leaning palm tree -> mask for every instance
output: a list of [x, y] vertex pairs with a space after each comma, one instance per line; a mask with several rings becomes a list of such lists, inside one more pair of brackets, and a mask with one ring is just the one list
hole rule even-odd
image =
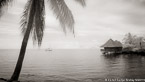
[[[44, 32], [45, 24], [45, 1], [48, 1], [51, 8], [56, 16], [56, 17], [59, 21], [61, 26], [62, 27], [64, 32], [66, 32], [66, 28], [70, 29], [73, 33], [74, 31], [74, 21], [72, 13], [66, 4], [64, 0], [28, 0], [27, 4], [26, 5], [23, 13], [21, 22], [22, 32], [24, 36], [21, 47], [17, 63], [13, 74], [12, 75], [12, 76], [8, 82], [18, 81], [22, 66], [26, 50], [26, 49], [28, 42], [29, 36], [32, 35], [33, 41], [36, 43], [38, 43], [38, 46], [41, 46], [42, 41]], [[13, 0], [0, 0], [0, 17], [3, 13], [3, 7], [9, 5]], [[85, 0], [74, 0], [76, 1], [80, 3], [81, 3], [81, 5], [85, 6]]]

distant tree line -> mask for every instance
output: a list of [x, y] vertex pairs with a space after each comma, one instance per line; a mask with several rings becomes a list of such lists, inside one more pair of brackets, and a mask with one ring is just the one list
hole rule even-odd
[[123, 49], [126, 50], [136, 51], [139, 50], [145, 50], [145, 37], [134, 35], [130, 33], [128, 33], [128, 35], [127, 33], [123, 39]]

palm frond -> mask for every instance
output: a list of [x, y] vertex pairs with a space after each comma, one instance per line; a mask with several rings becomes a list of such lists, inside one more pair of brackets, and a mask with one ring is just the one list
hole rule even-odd
[[3, 7], [8, 6], [10, 2], [14, 1], [12, 0], [0, 0], [0, 18], [2, 16], [3, 12]]
[[30, 11], [32, 3], [32, 0], [29, 0], [25, 6], [25, 8], [23, 14], [21, 18], [21, 21], [20, 21], [22, 29], [21, 28], [22, 32], [22, 33], [24, 36], [27, 28], [27, 26], [29, 19]]
[[33, 36], [33, 40], [34, 42], [37, 41], [39, 46], [41, 45], [42, 40], [44, 32], [45, 22], [44, 17], [45, 13], [45, 9], [44, 0], [38, 0], [36, 4], [36, 10], [34, 22], [34, 27]]
[[[24, 10], [21, 22], [22, 32], [25, 36], [26, 32], [26, 30], [30, 28], [31, 28], [31, 34], [33, 38], [33, 42], [35, 43], [37, 42], [40, 47], [42, 41], [44, 28], [44, 23], [45, 25], [44, 20], [44, 13], [45, 9], [44, 0], [29, 0], [26, 5], [25, 8], [25, 10]], [[34, 6], [33, 4], [34, 2]], [[30, 24], [32, 25], [29, 25]]]
[[86, 6], [86, 4], [85, 0], [74, 0], [78, 2], [83, 6]]
[[64, 32], [66, 32], [66, 28], [68, 28], [72, 31], [74, 32], [74, 19], [72, 13], [66, 4], [64, 0], [49, 0], [50, 2], [51, 7], [54, 13], [57, 17], [57, 18], [59, 21], [61, 25], [61, 27], [62, 27]]

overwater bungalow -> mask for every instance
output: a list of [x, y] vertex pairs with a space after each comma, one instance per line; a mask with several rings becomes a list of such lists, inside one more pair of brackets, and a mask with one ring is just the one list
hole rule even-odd
[[111, 40], [113, 39], [109, 39], [105, 44], [101, 46], [103, 49], [101, 49], [102, 53], [107, 55], [110, 54], [115, 54], [123, 52], [122, 51], [122, 43], [116, 40], [116, 41]]

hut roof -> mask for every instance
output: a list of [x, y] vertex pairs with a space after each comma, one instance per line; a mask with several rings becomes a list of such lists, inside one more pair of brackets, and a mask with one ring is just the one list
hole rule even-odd
[[114, 41], [111, 39], [109, 39], [105, 44], [100, 47], [122, 47], [122, 46], [121, 42], [117, 41], [118, 40]]
[[115, 46], [118, 47], [122, 47], [122, 43], [121, 42], [116, 40], [115, 42]]

